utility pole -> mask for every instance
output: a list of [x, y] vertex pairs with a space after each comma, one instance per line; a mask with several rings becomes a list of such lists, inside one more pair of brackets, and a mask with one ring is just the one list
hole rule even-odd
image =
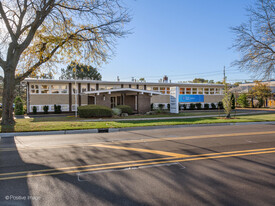
[[77, 90], [78, 91], [77, 87], [76, 78], [76, 71], [77, 67], [75, 65], [75, 118], [77, 118], [77, 92], [78, 94]]
[[226, 80], [225, 69], [225, 65], [223, 71], [224, 79], [223, 77], [224, 80], [224, 84]]

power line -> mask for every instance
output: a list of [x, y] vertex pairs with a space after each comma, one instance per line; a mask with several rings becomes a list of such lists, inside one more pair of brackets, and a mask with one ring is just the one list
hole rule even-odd
[[[215, 71], [208, 72], [194, 73], [179, 74], [175, 75], [168, 75], [166, 76], [173, 77], [186, 77], [199, 76], [197, 75], [204, 76], [212, 76], [221, 75], [221, 73], [218, 73], [222, 71], [218, 70], [217, 70]], [[163, 77], [163, 75], [161, 75], [156, 76], [141, 76], [147, 79], [158, 79]], [[229, 74], [234, 73], [238, 73], [240, 72], [236, 70], [238, 69], [233, 69], [235, 70], [230, 70]], [[133, 77], [129, 77], [127, 78], [120, 78], [123, 80], [128, 79]]]

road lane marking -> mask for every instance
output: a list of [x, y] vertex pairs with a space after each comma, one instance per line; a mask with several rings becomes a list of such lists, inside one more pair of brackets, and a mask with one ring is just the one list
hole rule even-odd
[[[90, 171], [95, 171], [102, 170], [119, 168], [126, 167], [135, 167], [149, 165], [165, 163], [179, 162], [192, 161], [199, 160], [214, 159], [230, 157], [234, 157], [252, 155], [264, 154], [275, 153], [275, 150], [271, 150], [269, 151], [263, 151], [248, 153], [227, 154], [219, 155], [219, 153], [215, 153], [219, 156], [211, 156], [199, 157], [189, 156], [192, 157], [188, 159], [174, 158], [170, 160], [165, 160], [161, 162], [156, 162], [142, 163], [123, 165], [111, 166], [107, 167], [93, 168], [77, 170], [61, 171], [50, 173], [30, 174], [19, 176], [4, 177], [0, 178], [0, 181], [3, 180], [18, 179], [23, 178], [36, 177], [54, 175], [65, 174]], [[5, 174], [7, 175], [12, 173], [3, 173], [3, 175]], [[58, 170], [58, 169], [59, 168], [55, 169]]]
[[0, 148], [0, 152], [10, 151], [14, 151], [21, 150], [19, 151], [28, 150], [32, 150], [53, 149], [65, 148], [82, 147], [92, 147], [97, 144], [104, 144], [108, 145], [113, 144], [111, 145], [118, 144], [125, 144], [130, 143], [128, 144], [138, 143], [142, 143], [167, 141], [180, 140], [192, 139], [209, 138], [227, 137], [240, 136], [258, 135], [262, 135], [275, 134], [275, 131], [266, 131], [264, 132], [256, 132], [236, 133], [220, 134], [200, 135], [195, 136], [175, 137], [154, 138], [143, 139], [129, 140], [125, 140], [110, 142], [99, 142], [92, 144], [91, 143], [73, 144], [57, 145], [53, 146], [35, 147], [22, 148], [18, 147], [6, 148]]
[[[4, 173], [0, 173], [0, 176], [4, 176], [16, 174], [34, 173], [39, 172], [47, 172], [59, 170], [64, 170], [81, 168], [92, 167], [97, 167], [109, 165], [123, 164], [132, 163], [144, 162], [153, 161], [158, 161], [170, 159], [175, 159], [170, 157], [169, 157], [166, 157], [162, 158], [158, 158], [141, 160], [137, 160], [118, 162], [107, 163], [95, 164], [79, 166], [75, 166], [59, 168], [49, 169], [37, 170], [33, 170], [16, 172]], [[190, 157], [195, 158], [193, 157], [209, 156], [213, 156], [223, 154], [242, 153], [251, 152], [266, 151], [271, 150], [275, 150], [275, 146], [274, 148], [269, 148], [255, 149], [247, 150], [233, 151], [223, 152], [207, 153], [195, 155], [183, 155], [186, 157]]]
[[172, 159], [171, 157], [167, 157], [163, 158], [157, 158], [153, 159], [137, 160], [130, 161], [118, 162], [107, 163], [97, 164], [88, 165], [78, 166], [67, 167], [59, 168], [48, 169], [36, 170], [24, 171], [16, 172], [4, 173], [0, 173], [0, 176], [6, 176], [16, 174], [34, 173], [39, 172], [47, 172], [59, 170], [77, 169], [78, 168], [94, 167], [107, 166], [105, 165], [127, 164], [140, 162], [157, 161], [161, 160]]
[[114, 149], [125, 150], [141, 152], [146, 153], [158, 154], [159, 155], [175, 157], [186, 157], [190, 155], [187, 155], [176, 153], [169, 152], [157, 150], [146, 149], [140, 148], [125, 147], [121, 146], [109, 145], [99, 144], [94, 145], [92, 146], [98, 147], [109, 148]]

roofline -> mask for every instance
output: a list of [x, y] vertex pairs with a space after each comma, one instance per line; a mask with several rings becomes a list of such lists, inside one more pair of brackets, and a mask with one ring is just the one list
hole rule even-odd
[[99, 95], [101, 93], [107, 93], [111, 94], [113, 92], [118, 92], [127, 91], [134, 92], [138, 92], [143, 94], [144, 93], [148, 93], [152, 95], [159, 95], [163, 94], [161, 92], [157, 92], [149, 90], [144, 90], [129, 88], [122, 88], [118, 89], [112, 89], [104, 90], [90, 91], [84, 92], [80, 94], [95, 94]]
[[85, 83], [112, 84], [117, 84], [115, 85], [124, 84], [145, 85], [150, 85], [155, 86], [153, 85], [166, 86], [207, 86], [220, 87], [224, 87], [224, 85], [223, 84], [219, 84], [201, 83], [172, 83], [166, 82], [168, 83], [162, 82], [135, 82], [129, 81], [131, 82], [125, 81], [110, 81], [92, 80], [65, 80], [47, 79], [41, 79], [31, 78], [27, 78], [22, 81], [22, 82], [39, 83], [76, 83]]

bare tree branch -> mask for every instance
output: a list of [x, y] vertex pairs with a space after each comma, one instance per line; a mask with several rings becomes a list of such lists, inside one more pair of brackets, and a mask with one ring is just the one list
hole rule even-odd
[[0, 0], [0, 14], [4, 21], [10, 35], [13, 41], [16, 42], [17, 40], [14, 33], [13, 32], [8, 19], [5, 12], [3, 8], [2, 2]]
[[275, 70], [275, 37], [274, 33], [275, 29], [275, 0], [258, 0], [258, 1], [254, 8], [248, 9], [250, 17], [249, 23], [243, 24], [239, 26], [231, 28], [236, 35], [235, 42], [232, 47], [241, 53], [242, 57], [238, 60], [232, 63], [237, 66], [242, 70], [248, 70], [252, 72], [260, 77], [265, 78], [269, 78], [274, 74]]

